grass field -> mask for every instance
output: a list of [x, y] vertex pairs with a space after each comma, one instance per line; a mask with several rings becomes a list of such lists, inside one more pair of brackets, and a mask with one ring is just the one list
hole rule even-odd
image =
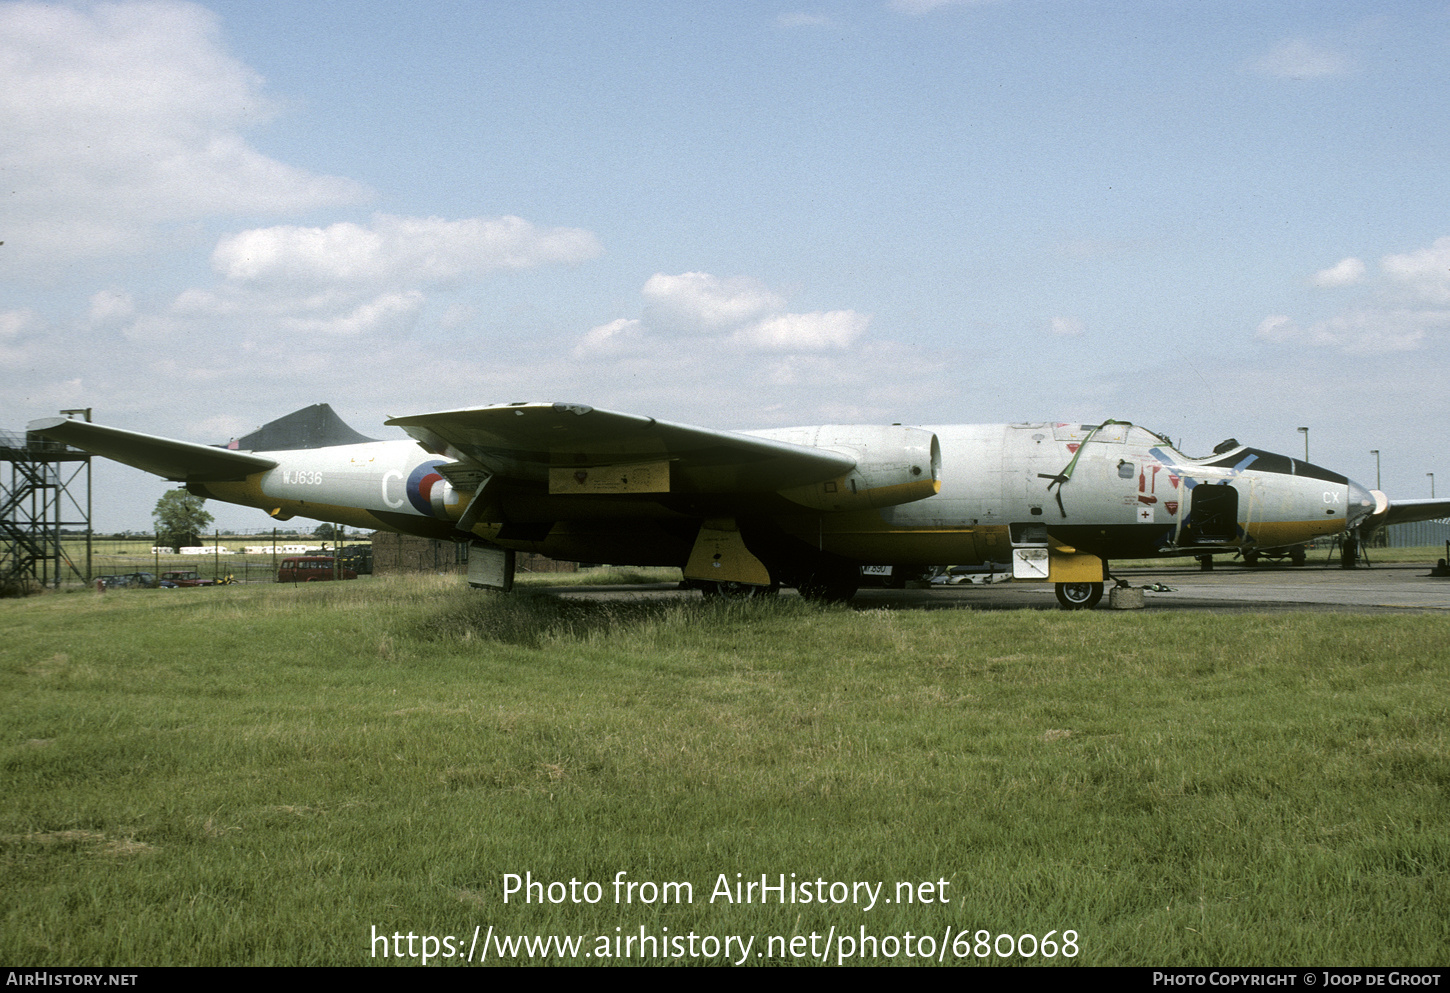
[[[272, 535], [248, 536], [205, 537], [206, 542], [231, 549], [232, 555], [155, 555], [151, 551], [155, 538], [118, 539], [97, 539], [92, 546], [91, 565], [93, 576], [121, 573], [150, 572], [158, 574], [171, 569], [196, 569], [205, 579], [232, 576], [239, 582], [264, 582], [274, 577], [279, 562], [287, 552], [245, 554], [245, 547], [271, 546]], [[588, 585], [603, 582], [652, 582], [679, 581], [680, 569], [672, 567], [592, 567], [576, 573], [519, 573], [519, 581], [526, 585]], [[1444, 545], [1407, 548], [1373, 548], [1368, 551], [1370, 561], [1377, 565], [1424, 562], [1428, 567], [1447, 554]], [[1113, 570], [1132, 570], [1142, 568], [1197, 567], [1197, 561], [1190, 556], [1112, 561]], [[78, 570], [85, 571], [86, 551], [83, 539], [69, 539], [64, 543], [65, 553]], [[1309, 567], [1336, 564], [1327, 547], [1309, 549]], [[294, 543], [321, 544], [322, 538], [290, 536], [277, 537], [277, 548]], [[1240, 561], [1230, 556], [1220, 556], [1215, 560], [1219, 568], [1245, 568]], [[63, 568], [63, 586], [76, 587], [84, 585], [78, 576]], [[1292, 568], [1288, 562], [1265, 562], [1258, 569]], [[358, 539], [344, 538], [345, 544], [356, 544]]]
[[[368, 580], [350, 583], [62, 594], [0, 602], [0, 961], [16, 965], [417, 963], [395, 952], [466, 952], [476, 934], [583, 936], [577, 965], [633, 950], [631, 961], [836, 961], [852, 943], [853, 961], [1130, 964], [1444, 964], [1450, 928], [1450, 620], [1441, 616], [1012, 611], [858, 611], [799, 602], [588, 602], [523, 591], [506, 597], [462, 590], [455, 579]], [[728, 902], [716, 888], [764, 877], [799, 902]], [[557, 945], [533, 955], [495, 939], [488, 960], [560, 961]], [[504, 894], [512, 873], [542, 883], [531, 902]]]

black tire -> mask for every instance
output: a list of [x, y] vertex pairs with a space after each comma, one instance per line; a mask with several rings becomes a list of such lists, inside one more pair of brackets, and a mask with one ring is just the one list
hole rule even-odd
[[853, 566], [850, 570], [820, 570], [797, 587], [802, 598], [818, 602], [833, 603], [844, 603], [854, 597], [859, 588], [859, 574]]
[[812, 550], [795, 549], [775, 560], [765, 562], [772, 576], [786, 586], [796, 588], [803, 598], [819, 602], [846, 602], [855, 595], [861, 584], [860, 564], [837, 556]]
[[1258, 551], [1247, 551], [1243, 553], [1243, 561], [1246, 566], [1252, 567], [1257, 565], [1260, 557]]
[[1104, 583], [1057, 583], [1055, 589], [1056, 596], [1062, 609], [1068, 610], [1091, 609], [1100, 602], [1104, 591]]
[[1307, 554], [1304, 546], [1297, 546], [1290, 550], [1290, 559], [1293, 566], [1305, 566], [1307, 559]]
[[779, 584], [764, 586], [731, 581], [729, 582], [706, 582], [701, 584], [702, 593], [707, 599], [720, 598], [732, 600], [744, 600], [777, 595], [780, 588]]

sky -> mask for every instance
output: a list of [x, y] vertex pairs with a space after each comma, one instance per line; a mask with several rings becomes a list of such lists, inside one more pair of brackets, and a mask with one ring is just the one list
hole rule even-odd
[[[669, 3], [240, 0], [160, 3], [0, 3], [0, 430], [87, 406], [98, 423], [205, 443], [223, 443], [302, 406], [324, 401], [366, 436], [403, 437], [385, 418], [499, 402], [562, 400], [728, 430], [810, 424], [1132, 420], [1202, 455], [1225, 437], [1281, 453], [1310, 459], [1374, 487], [1376, 448], [1390, 497], [1428, 497], [1432, 471], [1450, 488], [1445, 434], [1450, 345], [1450, 2], [1075, 0]], [[165, 481], [97, 460], [93, 519], [98, 530], [148, 529]], [[221, 529], [270, 527], [263, 512], [208, 503]]]

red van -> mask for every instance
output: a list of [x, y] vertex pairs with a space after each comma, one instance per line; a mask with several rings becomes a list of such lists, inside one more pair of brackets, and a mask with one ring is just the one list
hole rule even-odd
[[282, 559], [277, 576], [277, 582], [301, 582], [328, 581], [338, 578], [351, 580], [357, 578], [357, 573], [351, 569], [344, 568], [339, 571], [335, 569], [335, 559], [331, 556], [296, 556]]

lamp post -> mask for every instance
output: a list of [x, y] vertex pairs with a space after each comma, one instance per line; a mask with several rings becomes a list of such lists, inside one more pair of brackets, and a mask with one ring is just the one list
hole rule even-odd
[[1380, 450], [1371, 450], [1371, 454], [1375, 455], [1376, 461], [1376, 490], [1382, 490], [1380, 470]]
[[1434, 472], [1429, 472], [1425, 474], [1430, 478], [1430, 490], [1431, 488], [1430, 496], [1433, 500], [1435, 496], [1434, 483]]
[[1305, 454], [1304, 458], [1305, 462], [1309, 462], [1309, 428], [1306, 426], [1297, 427], [1297, 431], [1304, 435], [1304, 440]]

